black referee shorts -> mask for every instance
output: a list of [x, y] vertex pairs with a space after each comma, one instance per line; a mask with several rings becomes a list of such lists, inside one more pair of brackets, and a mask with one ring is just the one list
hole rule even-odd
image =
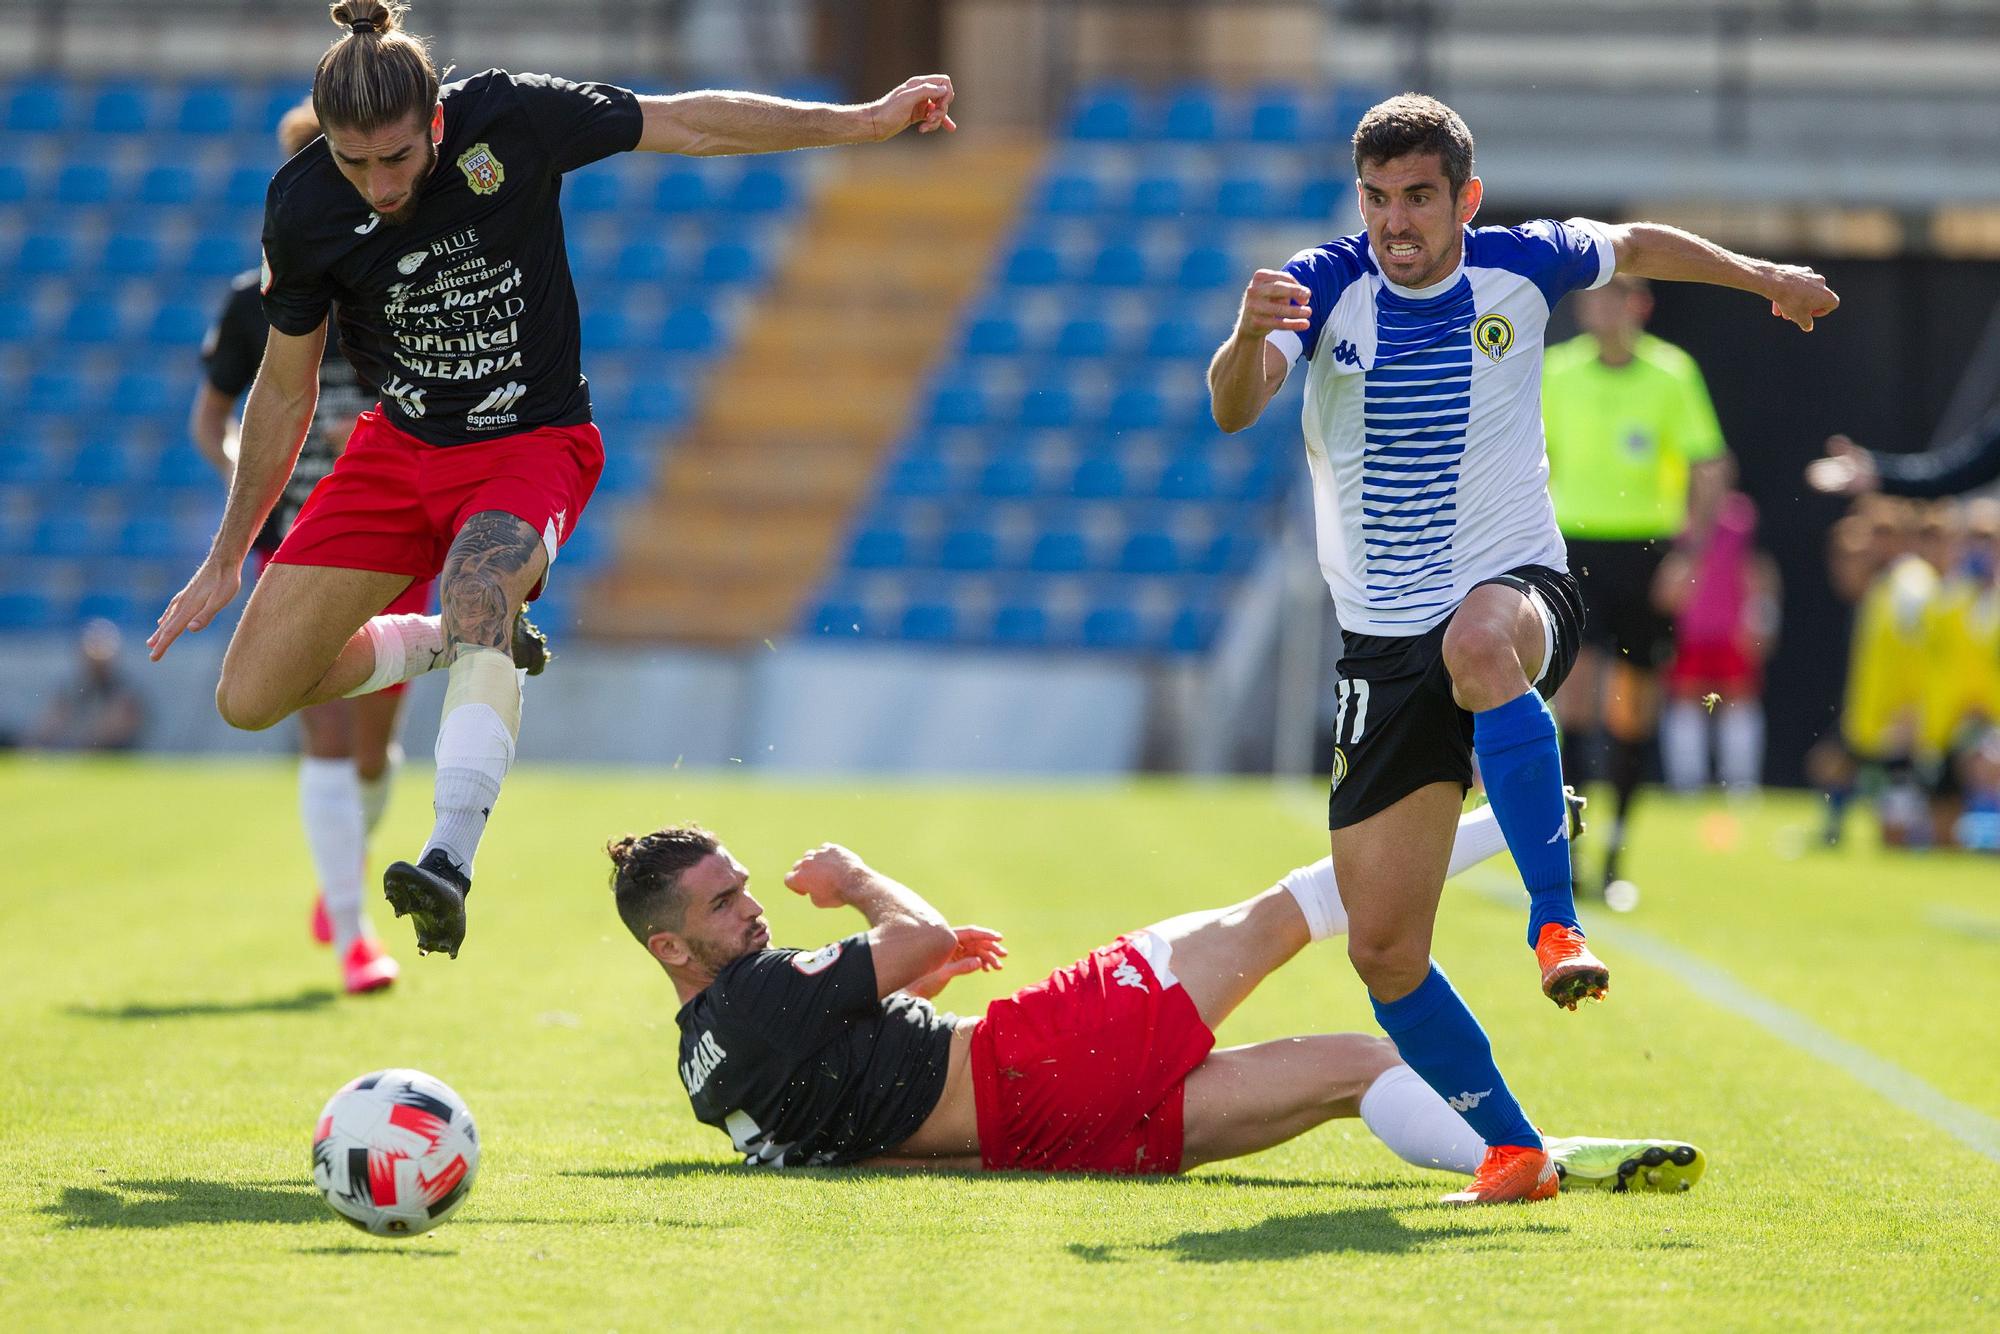
[[[1442, 642], [1450, 624], [1449, 618], [1420, 636], [1379, 636], [1344, 632], [1337, 684], [1329, 829], [1338, 829], [1359, 823], [1428, 784], [1448, 781], [1471, 787], [1473, 715], [1457, 705], [1442, 656]], [[1583, 630], [1583, 606], [1574, 577], [1547, 567], [1528, 564], [1483, 582], [1510, 585], [1525, 594], [1541, 613], [1545, 631], [1544, 663], [1534, 686], [1544, 698], [1552, 696], [1574, 665]]]
[[1664, 668], [1673, 651], [1673, 623], [1653, 606], [1653, 583], [1660, 567], [1673, 546], [1670, 538], [1647, 540], [1616, 540], [1566, 539], [1570, 568], [1575, 574], [1590, 621], [1583, 643], [1615, 656], [1646, 672]]

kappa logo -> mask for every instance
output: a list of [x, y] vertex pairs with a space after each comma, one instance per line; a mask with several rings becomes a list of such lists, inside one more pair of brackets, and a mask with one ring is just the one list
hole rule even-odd
[[397, 263], [397, 270], [406, 277], [414, 274], [417, 270], [429, 256], [429, 250], [420, 250], [404, 255]]
[[1569, 828], [1566, 816], [1564, 822], [1550, 838], [1545, 841], [1545, 845], [1552, 845], [1569, 838]]
[[473, 192], [480, 195], [489, 195], [497, 192], [505, 180], [504, 167], [487, 143], [482, 142], [473, 145], [458, 157], [457, 164]]
[[1453, 1110], [1462, 1114], [1474, 1109], [1489, 1096], [1492, 1090], [1490, 1089], [1475, 1093], [1468, 1092], [1446, 1099], [1447, 1103]]
[[1141, 972], [1128, 960], [1119, 964], [1112, 974], [1116, 984], [1145, 990], [1145, 983]]
[[560, 509], [555, 512], [552, 520], [559, 542], [567, 527], [567, 516], [566, 509]]
[[1507, 318], [1498, 314], [1487, 314], [1476, 321], [1473, 327], [1473, 341], [1480, 351], [1496, 362], [1502, 358], [1511, 347], [1515, 337], [1513, 326]]
[[1349, 341], [1342, 338], [1334, 347], [1331, 354], [1335, 363], [1347, 365], [1358, 369], [1362, 367], [1362, 361], [1357, 348]]

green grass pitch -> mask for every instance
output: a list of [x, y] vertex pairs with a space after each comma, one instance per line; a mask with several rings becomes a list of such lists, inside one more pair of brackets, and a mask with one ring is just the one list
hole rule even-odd
[[[1518, 905], [1489, 889], [1447, 892], [1436, 952], [1487, 1025], [1509, 1079], [1545, 1130], [1690, 1137], [1710, 1152], [1708, 1180], [1684, 1197], [1572, 1194], [1538, 1206], [1455, 1212], [1434, 1203], [1454, 1180], [1405, 1167], [1352, 1122], [1338, 1122], [1271, 1153], [1164, 1182], [739, 1170], [721, 1136], [693, 1122], [675, 1075], [674, 993], [618, 925], [605, 885], [604, 837], [686, 817], [716, 828], [751, 869], [780, 943], [814, 944], [852, 929], [854, 918], [811, 910], [777, 883], [792, 856], [822, 839], [845, 841], [954, 916], [1006, 930], [1014, 954], [1006, 974], [954, 984], [943, 1003], [965, 1011], [1147, 921], [1250, 894], [1324, 849], [1319, 792], [1257, 784], [971, 785], [789, 784], [730, 775], [525, 768], [512, 779], [482, 854], [467, 949], [458, 961], [416, 958], [406, 925], [374, 912], [406, 975], [385, 997], [337, 998], [332, 960], [306, 938], [310, 884], [288, 763], [71, 763], [21, 758], [0, 763], [0, 952], [0, 1329], [393, 1328], [1401, 1328], [1991, 1328], [2000, 1322], [2000, 1165], [1830, 1062], [1751, 1024], [1662, 963], [1619, 953], [1619, 928], [1664, 942], [1989, 1118], [2000, 1117], [2000, 867], [1991, 861], [1806, 850], [1813, 806], [1787, 797], [1742, 811], [1653, 800], [1640, 819], [1629, 867], [1646, 900], [1600, 936], [1615, 979], [1610, 1004], [1565, 1015], [1540, 998]], [[477, 1114], [485, 1150], [475, 1192], [451, 1224], [411, 1242], [375, 1241], [337, 1222], [309, 1186], [308, 1139], [319, 1105], [345, 1079], [390, 1064], [423, 1068], [451, 1082]], [[1222, 1031], [1224, 1042], [1370, 1026], [1364, 996], [1337, 946], [1316, 948], [1270, 981]], [[377, 851], [408, 856], [428, 828], [426, 773], [405, 774]]]

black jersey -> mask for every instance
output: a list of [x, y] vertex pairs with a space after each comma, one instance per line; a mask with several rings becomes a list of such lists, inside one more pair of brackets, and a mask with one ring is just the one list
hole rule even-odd
[[637, 97], [623, 88], [492, 70], [443, 88], [443, 140], [406, 223], [383, 222], [341, 174], [324, 139], [315, 140], [280, 169], [268, 190], [264, 234], [263, 304], [271, 325], [289, 336], [310, 333], [334, 306], [349, 359], [378, 388], [393, 424], [428, 444], [448, 446], [550, 426], [578, 425], [590, 421], [589, 395], [580, 370], [580, 324], [559, 209], [560, 174], [637, 146], [643, 121]]
[[[373, 404], [376, 395], [341, 354], [337, 335], [330, 326], [319, 376], [318, 406], [290, 480], [253, 543], [253, 550], [275, 552], [314, 486], [331, 471], [358, 416]], [[235, 278], [217, 321], [207, 333], [202, 348], [202, 361], [208, 384], [233, 401], [243, 395], [255, 380], [265, 348], [268, 326], [258, 294], [259, 274], [252, 270]]]
[[791, 1166], [845, 1164], [881, 1154], [909, 1139], [935, 1107], [945, 1088], [955, 1016], [937, 1013], [927, 1001], [901, 994], [879, 1000], [871, 945], [863, 933], [814, 951], [762, 950], [734, 961], [679, 1011], [681, 1077], [699, 1120], [727, 1132], [748, 1163]]

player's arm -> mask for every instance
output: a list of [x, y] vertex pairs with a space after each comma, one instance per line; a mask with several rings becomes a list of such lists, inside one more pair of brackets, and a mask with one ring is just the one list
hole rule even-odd
[[1624, 224], [1594, 224], [1613, 243], [1617, 272], [1662, 281], [1697, 282], [1751, 292], [1771, 302], [1773, 313], [1809, 331], [1815, 320], [1833, 312], [1840, 303], [1821, 275], [1807, 267], [1786, 265], [1740, 255], [1699, 236], [1664, 224], [1640, 222]]
[[190, 412], [189, 427], [191, 438], [199, 451], [225, 481], [231, 478], [238, 449], [237, 427], [233, 400], [204, 379], [199, 388]]
[[1826, 493], [1854, 495], [1877, 491], [1896, 496], [1929, 499], [1958, 495], [2000, 480], [2000, 409], [1994, 410], [1969, 432], [1935, 448], [1914, 454], [1881, 454], [1864, 448], [1843, 434], [1828, 439], [1826, 456], [1807, 466], [1806, 479], [1815, 489]]
[[1310, 327], [1310, 291], [1283, 270], [1260, 269], [1254, 274], [1243, 295], [1235, 328], [1213, 357], [1207, 373], [1213, 419], [1224, 432], [1233, 433], [1253, 425], [1282, 386], [1290, 367], [1285, 353], [1268, 341], [1268, 335], [1281, 330], [1303, 335]]
[[956, 93], [948, 75], [914, 77], [872, 103], [849, 105], [809, 103], [745, 92], [707, 91], [639, 98], [643, 121], [637, 150], [695, 156], [750, 154], [883, 141], [914, 125], [920, 133], [957, 129], [948, 111]]
[[236, 464], [223, 517], [203, 564], [167, 607], [148, 641], [150, 657], [157, 661], [183, 631], [200, 631], [232, 601], [241, 583], [241, 566], [258, 531], [288, 482], [317, 405], [319, 367], [327, 334], [324, 321], [310, 333], [296, 337], [270, 330], [262, 363], [245, 407]]
[[942, 915], [913, 890], [876, 872], [851, 851], [836, 844], [826, 844], [802, 857], [785, 877], [787, 886], [822, 908], [853, 907], [871, 924], [868, 936], [875, 968], [878, 997], [886, 997], [944, 966], [959, 947], [958, 935]]

